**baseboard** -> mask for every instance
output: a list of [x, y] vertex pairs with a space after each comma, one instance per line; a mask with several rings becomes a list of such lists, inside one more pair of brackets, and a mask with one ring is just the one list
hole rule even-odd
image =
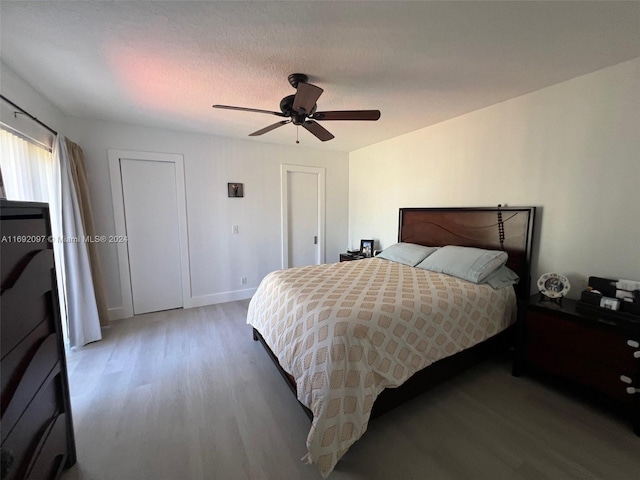
[[[247, 299], [251, 298], [255, 293], [258, 288], [249, 288], [251, 289], [246, 289], [192, 297], [184, 300], [183, 308], [192, 308]], [[133, 313], [127, 311], [126, 307], [120, 306], [118, 307], [108, 308], [109, 321], [117, 320], [132, 317]]]
[[255, 288], [249, 288], [251, 289], [246, 289], [199, 296], [186, 299], [184, 303], [184, 308], [191, 308], [228, 302], [247, 299], [251, 298], [255, 293], [257, 289]]
[[109, 321], [119, 320], [122, 319], [131, 317], [132, 315], [128, 313], [124, 307], [120, 306], [121, 307], [108, 308], [108, 315]]

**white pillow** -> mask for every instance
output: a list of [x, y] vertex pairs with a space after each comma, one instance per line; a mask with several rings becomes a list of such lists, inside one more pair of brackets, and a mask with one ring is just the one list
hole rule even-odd
[[438, 247], [428, 247], [410, 243], [397, 243], [385, 249], [377, 255], [377, 258], [381, 258], [410, 266], [415, 266], [426, 258], [438, 249]]
[[514, 285], [519, 283], [519, 276], [505, 265], [497, 270], [484, 280], [485, 282], [495, 289], [499, 289], [507, 286]]
[[455, 276], [474, 283], [482, 283], [493, 273], [498, 269], [506, 264], [508, 257], [507, 253], [503, 251], [491, 250], [486, 250], [472, 247], [450, 246], [444, 246], [415, 266], [421, 268], [439, 273], [443, 273]]

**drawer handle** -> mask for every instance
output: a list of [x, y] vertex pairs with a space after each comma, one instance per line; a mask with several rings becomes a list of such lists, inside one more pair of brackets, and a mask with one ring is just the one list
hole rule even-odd
[[632, 387], [627, 387], [626, 391], [627, 391], [628, 394], [631, 394], [640, 393], [640, 389]]
[[633, 356], [635, 358], [640, 358], [640, 350], [636, 350], [638, 351], [634, 351]]
[[632, 379], [629, 377], [625, 375], [621, 375], [620, 378], [620, 379], [623, 383], [630, 384], [628, 385], [632, 384]]
[[637, 348], [640, 347], [640, 343], [637, 341], [633, 340], [629, 339], [631, 340], [627, 340], [627, 345], [633, 348]]

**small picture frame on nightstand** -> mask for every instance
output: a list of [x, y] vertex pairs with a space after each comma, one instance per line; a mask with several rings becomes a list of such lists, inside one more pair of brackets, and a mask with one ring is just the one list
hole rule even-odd
[[373, 256], [374, 248], [374, 240], [366, 240], [362, 239], [360, 243], [360, 254], [368, 258]]

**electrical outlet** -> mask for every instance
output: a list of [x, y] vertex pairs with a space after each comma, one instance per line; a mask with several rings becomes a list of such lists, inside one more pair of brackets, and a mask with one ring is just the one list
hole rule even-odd
[[241, 285], [247, 285], [247, 277], [242, 277], [241, 280]]
[[238, 225], [232, 225], [232, 234], [237, 234], [239, 233], [239, 229]]

